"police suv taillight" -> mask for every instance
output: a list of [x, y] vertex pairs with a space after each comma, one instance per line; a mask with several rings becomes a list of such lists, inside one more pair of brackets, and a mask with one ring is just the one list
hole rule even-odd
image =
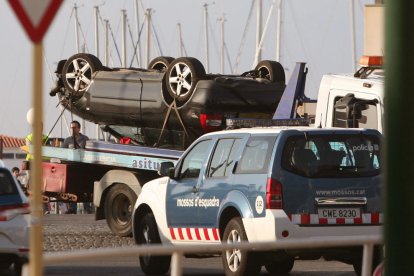
[[267, 180], [266, 191], [266, 209], [282, 209], [283, 207], [282, 194], [282, 184], [278, 181], [272, 178], [268, 178]]
[[221, 130], [221, 128], [223, 120], [223, 115], [219, 114], [200, 114], [200, 120], [201, 126], [205, 134], [206, 133]]

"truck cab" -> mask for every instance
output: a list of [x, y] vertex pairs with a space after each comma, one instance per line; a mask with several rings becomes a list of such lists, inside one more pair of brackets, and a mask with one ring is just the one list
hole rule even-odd
[[384, 127], [383, 115], [384, 111], [384, 72], [382, 68], [383, 62], [382, 57], [376, 56], [363, 56], [360, 61], [361, 68], [353, 75], [347, 74], [337, 75], [339, 74], [331, 74], [323, 76], [321, 82], [319, 91], [315, 117], [315, 126], [322, 127], [369, 128], [376, 129], [383, 133]]

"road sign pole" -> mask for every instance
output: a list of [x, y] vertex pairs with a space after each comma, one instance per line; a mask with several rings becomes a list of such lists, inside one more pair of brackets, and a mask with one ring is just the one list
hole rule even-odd
[[32, 163], [31, 172], [33, 173], [30, 184], [32, 193], [31, 201], [31, 214], [32, 218], [30, 236], [30, 254], [29, 271], [31, 276], [43, 276], [43, 230], [42, 226], [43, 220], [42, 195], [42, 169], [41, 165], [42, 155], [41, 149], [42, 143], [42, 131], [43, 125], [42, 121], [43, 113], [43, 97], [42, 93], [43, 85], [43, 70], [42, 47], [42, 42], [33, 43], [33, 89], [32, 100], [34, 109], [33, 136], [33, 144], [34, 148], [33, 152], [34, 156]]

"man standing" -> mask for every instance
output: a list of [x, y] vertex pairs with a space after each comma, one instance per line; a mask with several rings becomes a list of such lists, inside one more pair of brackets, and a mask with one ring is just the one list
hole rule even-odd
[[[76, 149], [85, 148], [86, 144], [86, 141], [90, 139], [85, 135], [81, 134], [80, 131], [81, 126], [79, 122], [75, 120], [71, 122], [70, 126], [72, 133], [72, 135], [66, 138], [63, 143], [62, 147], [65, 148], [69, 148]], [[69, 210], [65, 213], [70, 214], [76, 214], [77, 212], [77, 203], [72, 201], [69, 205]]]
[[80, 131], [81, 126], [79, 122], [75, 120], [73, 121], [72, 121], [70, 125], [72, 133], [72, 136], [67, 137], [64, 141], [62, 147], [65, 148], [72, 148], [76, 149], [85, 148], [86, 142], [86, 141], [90, 139], [85, 135], [81, 134]]

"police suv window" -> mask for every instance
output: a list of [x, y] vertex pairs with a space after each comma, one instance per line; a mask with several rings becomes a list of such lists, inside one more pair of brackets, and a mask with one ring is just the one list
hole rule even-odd
[[13, 176], [9, 173], [6, 171], [0, 171], [0, 195], [6, 195], [17, 194], [17, 189], [13, 179]]
[[186, 156], [183, 160], [182, 165], [180, 171], [180, 178], [198, 178], [201, 169], [203, 165], [208, 154], [208, 150], [211, 140], [203, 140], [194, 146], [191, 150]]
[[217, 144], [213, 155], [209, 170], [208, 177], [221, 177], [229, 175], [234, 165], [235, 154], [241, 143], [241, 139], [220, 139]]
[[307, 177], [352, 177], [373, 176], [379, 174], [381, 169], [380, 148], [380, 142], [378, 137], [365, 135], [330, 135], [325, 134], [321, 135], [302, 135], [289, 137], [286, 142], [283, 152], [282, 159], [282, 167], [290, 172]]
[[236, 170], [236, 174], [253, 173], [266, 173], [269, 165], [269, 161], [272, 153], [273, 146], [275, 142], [276, 136], [252, 136], [247, 143], [243, 153]]

